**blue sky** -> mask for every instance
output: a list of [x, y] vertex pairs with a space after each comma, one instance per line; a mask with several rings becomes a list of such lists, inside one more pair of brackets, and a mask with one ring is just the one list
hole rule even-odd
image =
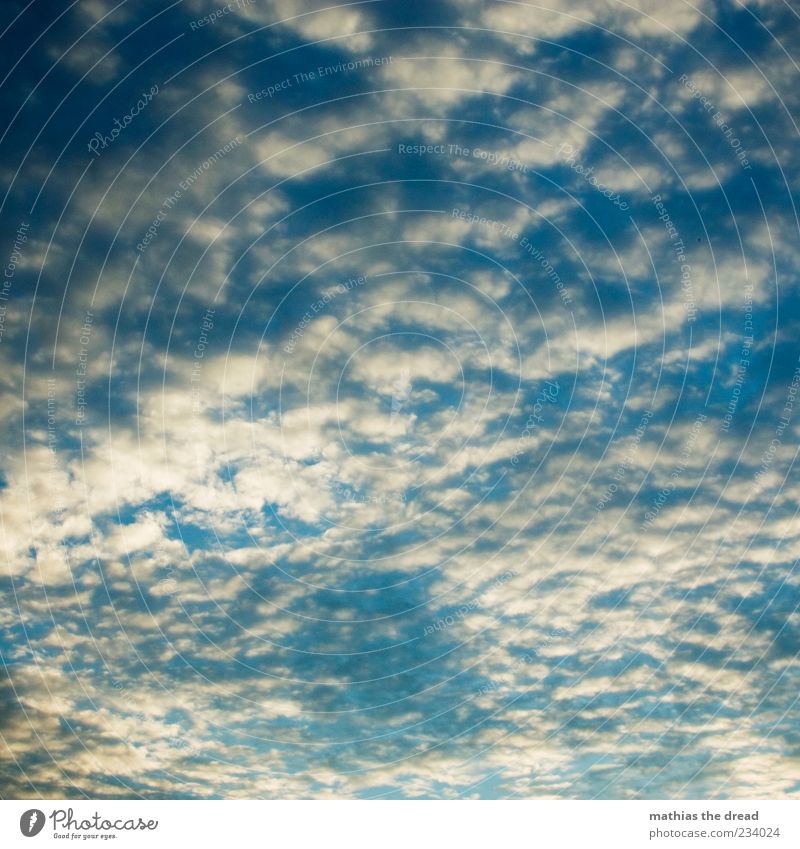
[[800, 406], [797, 245], [798, 17], [788, 4], [763, 0], [587, 0], [313, 3], [282, 0], [48, 4], [8, 3], [1, 50], [3, 278], [0, 294], [2, 605], [0, 612], [0, 796], [10, 798], [785, 798], [800, 793], [797, 437]]

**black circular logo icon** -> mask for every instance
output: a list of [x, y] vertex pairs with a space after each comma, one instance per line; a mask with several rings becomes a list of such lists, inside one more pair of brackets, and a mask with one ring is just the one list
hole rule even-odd
[[20, 818], [20, 829], [23, 835], [30, 837], [38, 835], [44, 826], [45, 822], [45, 815], [41, 810], [35, 809], [31, 809], [24, 812]]

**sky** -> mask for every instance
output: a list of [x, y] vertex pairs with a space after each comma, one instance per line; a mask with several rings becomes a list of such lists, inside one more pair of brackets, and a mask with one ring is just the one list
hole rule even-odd
[[403, 0], [334, 4], [285, 0], [10, 1], [0, 23], [0, 262], [0, 798], [130, 799], [648, 799], [797, 798], [800, 792], [799, 576], [800, 277], [797, 266], [799, 14], [785, 0]]

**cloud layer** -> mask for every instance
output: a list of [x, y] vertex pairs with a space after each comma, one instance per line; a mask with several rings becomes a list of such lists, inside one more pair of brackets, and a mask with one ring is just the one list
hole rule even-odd
[[726, 13], [707, 2], [500, 2], [307, 4], [290, 1], [121, 5], [94, 0], [60, 11], [25, 12], [5, 31], [10, 71], [0, 90], [10, 122], [3, 136], [4, 277], [0, 291], [2, 590], [7, 601], [0, 612], [2, 793], [5, 798], [788, 798], [800, 793], [797, 735], [800, 534], [796, 461], [800, 364], [797, 328], [797, 16], [787, 5], [737, 1]]

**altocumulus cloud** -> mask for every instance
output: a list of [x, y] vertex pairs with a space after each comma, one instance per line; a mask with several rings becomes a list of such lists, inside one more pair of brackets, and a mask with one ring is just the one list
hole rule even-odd
[[[3, 86], [4, 277], [0, 285], [2, 608], [0, 612], [2, 795], [11, 798], [457, 798], [797, 797], [798, 501], [796, 446], [800, 418], [796, 190], [798, 17], [787, 5], [742, 1], [726, 12], [707, 2], [486, 2], [312, 4], [291, 2], [156, 4], [81, 3], [61, 14], [37, 0], [1, 36], [12, 71]], [[95, 155], [116, 118], [136, 115]]]

